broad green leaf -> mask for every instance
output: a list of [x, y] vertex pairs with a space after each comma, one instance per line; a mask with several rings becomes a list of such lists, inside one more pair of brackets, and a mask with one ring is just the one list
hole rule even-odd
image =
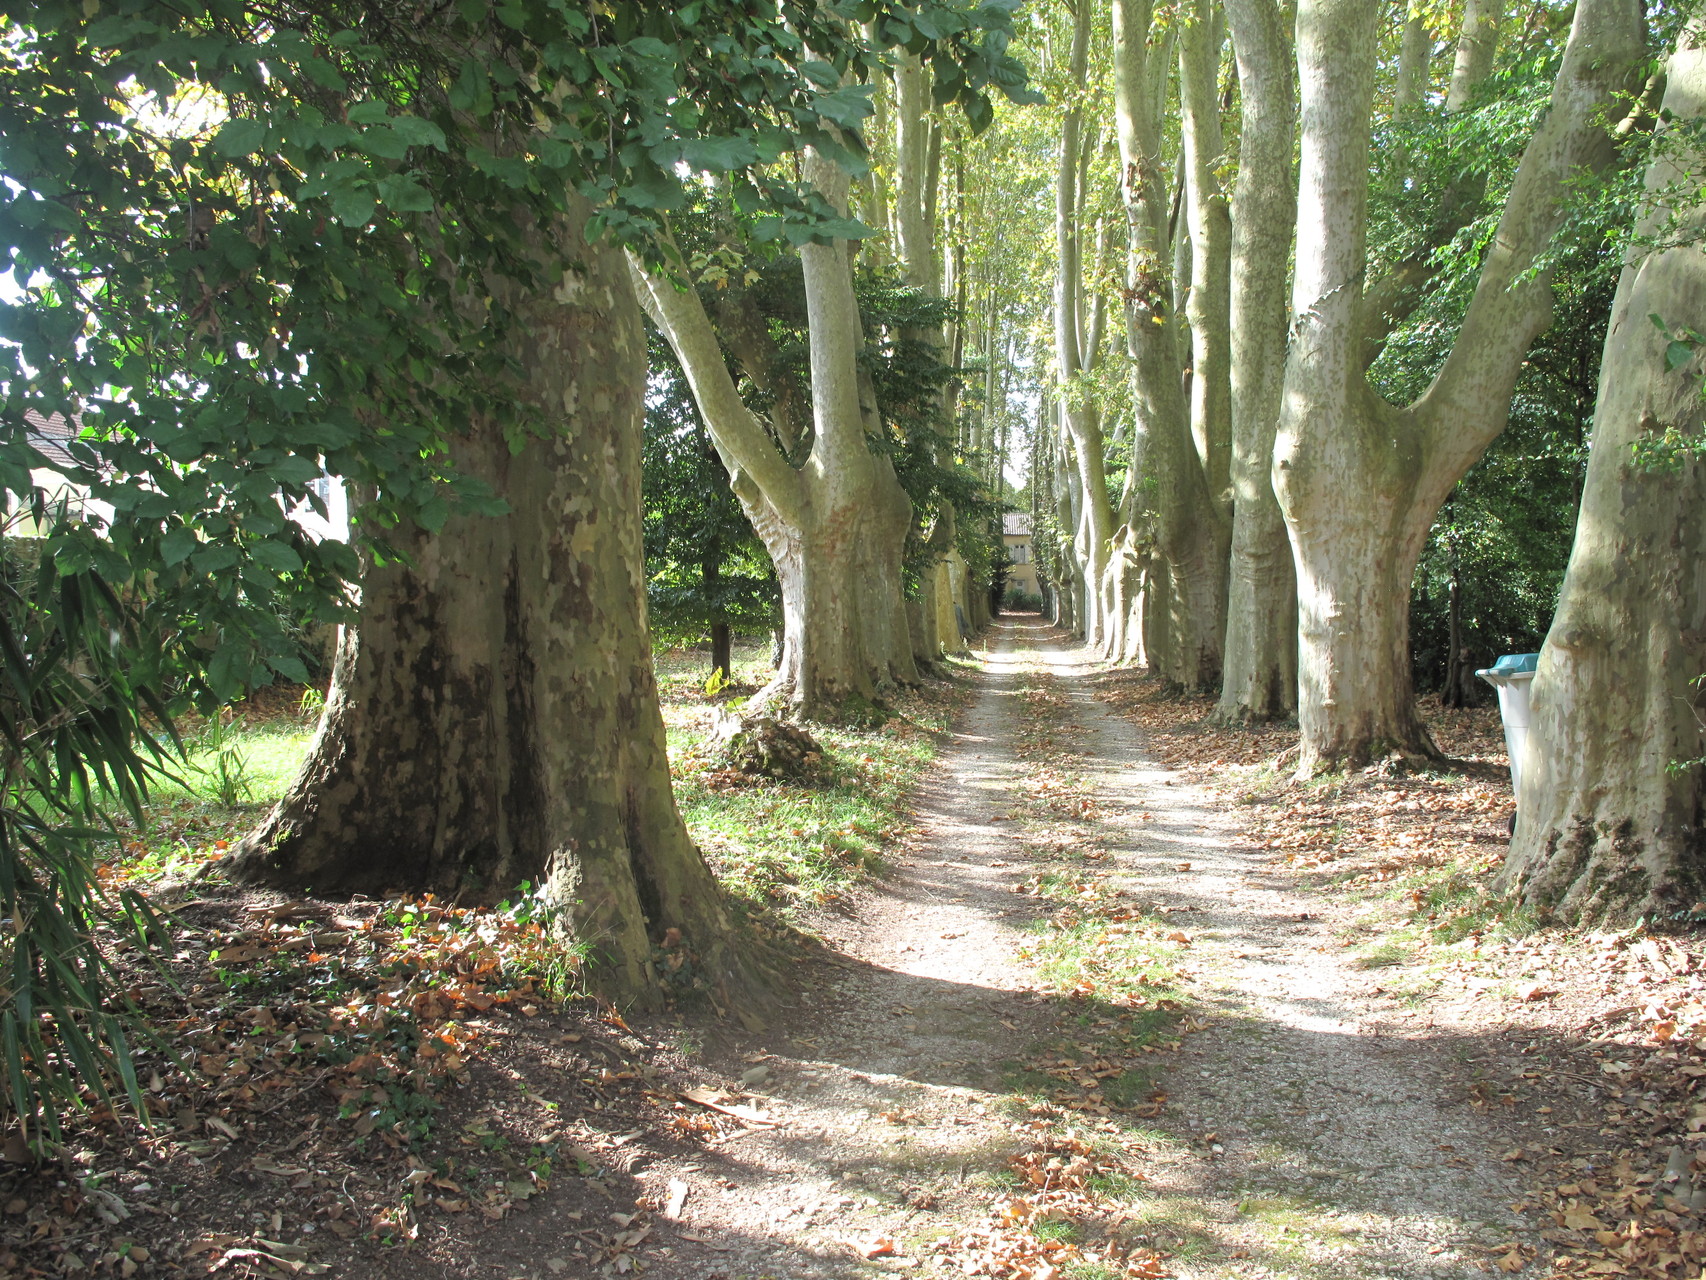
[[212, 143], [215, 151], [224, 156], [234, 158], [250, 154], [260, 149], [267, 137], [267, 127], [264, 121], [247, 118], [235, 118], [224, 122]]

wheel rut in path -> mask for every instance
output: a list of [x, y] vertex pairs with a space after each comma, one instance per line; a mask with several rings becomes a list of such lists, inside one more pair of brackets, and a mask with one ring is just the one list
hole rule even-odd
[[[671, 1182], [688, 1187], [666, 1266], [679, 1277], [847, 1277], [882, 1270], [961, 1273], [959, 1260], [933, 1257], [928, 1242], [987, 1220], [1027, 1111], [1010, 1093], [1012, 1068], [1060, 1028], [1072, 1005], [1035, 992], [1036, 975], [1018, 956], [1049, 904], [1012, 890], [1050, 867], [1023, 832], [1031, 773], [1013, 745], [1028, 717], [1051, 716], [1095, 791], [1093, 840], [1110, 856], [1096, 864], [1142, 903], [1161, 905], [1194, 939], [1188, 954], [1196, 1003], [1210, 1024], [1160, 1060], [1167, 1103], [1158, 1120], [1100, 1119], [1098, 1140], [1124, 1148], [1146, 1180], [1119, 1194], [1108, 1220], [1124, 1239], [1152, 1242], [1177, 1277], [1464, 1277], [1486, 1273], [1485, 1249], [1528, 1234], [1508, 1205], [1521, 1191], [1499, 1158], [1499, 1135], [1465, 1100], [1451, 1045], [1384, 1035], [1355, 996], [1359, 983], [1330, 933], [1336, 907], [1271, 875], [1255, 851], [1236, 846], [1236, 817], [1146, 755], [1139, 730], [1095, 700], [1085, 653], [1036, 620], [1013, 619], [994, 628], [973, 697], [919, 791], [917, 829], [889, 877], [823, 929], [837, 957], [802, 974], [802, 997], [765, 1032], [719, 1050], [713, 1060], [733, 1084], [743, 1075], [774, 1124], [716, 1144], [699, 1159], [635, 1171], [661, 1203]], [[898, 1256], [863, 1260], [853, 1244], [892, 1239]], [[1055, 1112], [1058, 1129], [1088, 1129], [1085, 1115]], [[1053, 695], [1040, 709], [1022, 694], [1041, 685]]]

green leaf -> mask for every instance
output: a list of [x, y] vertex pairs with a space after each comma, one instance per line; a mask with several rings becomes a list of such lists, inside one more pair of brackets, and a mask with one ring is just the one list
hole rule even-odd
[[430, 193], [410, 176], [403, 174], [393, 174], [381, 179], [377, 185], [377, 193], [380, 200], [385, 206], [399, 212], [430, 212], [434, 207], [434, 201]]
[[261, 565], [281, 573], [299, 572], [304, 565], [300, 555], [286, 543], [271, 538], [250, 540], [245, 547], [251, 558]]
[[871, 85], [848, 85], [816, 96], [813, 100], [813, 107], [825, 118], [845, 128], [857, 128], [870, 114], [872, 109], [870, 101]]
[[748, 139], [735, 137], [690, 139], [683, 143], [681, 150], [684, 161], [693, 169], [717, 172], [728, 172], [743, 168], [757, 162], [759, 154], [755, 145]]
[[437, 125], [420, 117], [411, 115], [398, 115], [391, 120], [391, 128], [410, 146], [427, 146], [442, 151], [446, 149], [447, 141], [443, 130]]
[[1673, 340], [1666, 345], [1666, 367], [1668, 372], [1674, 372], [1689, 363], [1695, 353], [1695, 344], [1687, 341], [1679, 340]]
[[180, 526], [169, 531], [161, 541], [161, 554], [164, 564], [169, 567], [181, 563], [195, 550], [199, 541], [192, 529]]
[[377, 204], [374, 189], [367, 185], [353, 183], [331, 192], [332, 211], [337, 220], [347, 226], [357, 228], [365, 226], [371, 221]]
[[217, 574], [236, 566], [240, 559], [240, 553], [235, 546], [228, 542], [206, 543], [192, 555], [192, 563], [197, 571], [206, 574]]
[[270, 655], [266, 660], [269, 667], [286, 680], [292, 683], [301, 684], [309, 683], [310, 675], [303, 661], [297, 656], [288, 654]]
[[834, 67], [827, 63], [817, 60], [807, 60], [801, 63], [800, 69], [807, 79], [821, 89], [832, 90], [840, 85], [841, 77]]
[[212, 144], [214, 150], [225, 157], [233, 158], [250, 154], [260, 149], [266, 139], [267, 127], [264, 121], [247, 118], [235, 118], [228, 121], [221, 127]]

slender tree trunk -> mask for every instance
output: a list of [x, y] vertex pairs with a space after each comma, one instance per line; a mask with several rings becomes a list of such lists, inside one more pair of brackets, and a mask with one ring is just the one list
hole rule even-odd
[[1192, 257], [1191, 282], [1186, 308], [1191, 344], [1191, 430], [1206, 476], [1210, 496], [1230, 516], [1229, 486], [1232, 425], [1230, 327], [1232, 221], [1218, 173], [1226, 159], [1219, 103], [1218, 80], [1222, 39], [1217, 5], [1210, 0], [1187, 0], [1180, 42], [1180, 79], [1182, 168], [1186, 181], [1185, 211]]
[[[1667, 122], [1668, 144], [1647, 174], [1648, 207], [1640, 230], [1681, 246], [1634, 255], [1621, 276], [1603, 354], [1586, 486], [1564, 589], [1531, 686], [1532, 722], [1524, 755], [1516, 835], [1503, 872], [1503, 888], [1568, 915], [1663, 919], [1706, 896], [1706, 714], [1699, 677], [1706, 673], [1706, 464], [1701, 454], [1703, 353], [1699, 348], [1673, 369], [1667, 339], [1648, 317], [1696, 325], [1706, 313], [1706, 265], [1697, 242], [1706, 229], [1706, 209], [1692, 196], [1706, 179], [1706, 157], [1696, 134]], [[1706, 120], [1706, 22], [1696, 19], [1669, 60], [1664, 106], [1668, 122]], [[1640, 465], [1633, 449], [1663, 441], [1666, 432], [1686, 443], [1675, 467]]]
[[1550, 320], [1550, 274], [1531, 269], [1558, 226], [1567, 183], [1609, 161], [1611, 147], [1601, 120], [1641, 54], [1645, 26], [1635, 0], [1581, 0], [1547, 114], [1526, 149], [1456, 343], [1432, 386], [1412, 407], [1398, 410], [1378, 397], [1364, 376], [1367, 317], [1363, 294], [1369, 140], [1379, 8], [1353, 0], [1302, 0], [1297, 25], [1302, 108], [1302, 155], [1291, 341], [1273, 481], [1292, 541], [1299, 593], [1301, 773], [1340, 763], [1360, 763], [1388, 750], [1428, 756], [1436, 751], [1414, 711], [1408, 652], [1409, 585], [1429, 527], [1454, 484], [1505, 426], [1511, 392], [1529, 344]]
[[[1055, 341], [1063, 423], [1072, 440], [1078, 498], [1075, 545], [1082, 576], [1078, 625], [1088, 644], [1098, 648], [1104, 643], [1106, 622], [1102, 594], [1114, 524], [1105, 478], [1104, 444], [1098, 418], [1083, 379], [1090, 370], [1091, 350], [1084, 330], [1081, 163], [1084, 158], [1083, 107], [1075, 101], [1063, 118], [1056, 190], [1057, 275], [1054, 302]], [[1092, 5], [1078, 4], [1068, 70], [1073, 83], [1083, 82], [1087, 64]]]
[[713, 672], [721, 671], [726, 678], [732, 676], [732, 648], [731, 627], [725, 622], [715, 622], [710, 629], [711, 653], [710, 661]]
[[719, 988], [741, 984], [718, 886], [681, 824], [672, 797], [644, 608], [639, 478], [646, 346], [621, 253], [583, 243], [572, 219], [532, 239], [540, 259], [568, 263], [562, 288], [534, 293], [498, 277], [483, 286], [513, 319], [508, 334], [522, 383], [517, 396], [537, 410], [550, 430], [513, 455], [499, 413], [477, 420], [454, 448], [459, 471], [489, 484], [510, 510], [498, 517], [454, 516], [438, 534], [403, 528], [392, 537], [410, 559], [367, 566], [358, 621], [341, 640], [327, 709], [306, 760], [283, 800], [239, 847], [229, 865], [233, 879], [332, 893], [434, 892], [463, 900], [496, 901], [525, 881], [540, 886], [598, 958], [593, 980], [612, 996], [654, 1005], [660, 997], [650, 955], [671, 927], [702, 953]]
[[[1394, 90], [1393, 112], [1395, 119], [1406, 120], [1420, 110], [1427, 91], [1433, 40], [1423, 9], [1423, 0], [1409, 0], [1405, 24], [1402, 35], [1397, 75]], [[1237, 40], [1235, 21], [1234, 40]]]
[[1239, 71], [1242, 111], [1239, 172], [1232, 202], [1231, 382], [1233, 438], [1231, 473], [1234, 503], [1224, 667], [1217, 719], [1223, 723], [1259, 722], [1287, 718], [1296, 708], [1297, 656], [1296, 587], [1290, 545], [1270, 477], [1286, 360], [1286, 288], [1296, 201], [1293, 126], [1295, 112], [1290, 43], [1276, 0], [1227, 0], [1226, 6]]
[[[730, 628], [723, 616], [720, 606], [713, 605], [715, 618], [710, 627], [711, 655], [711, 669], [713, 673], [721, 671], [726, 679], [732, 675]], [[721, 574], [722, 548], [714, 537], [704, 550], [704, 556], [701, 563], [701, 577], [707, 599], [714, 600]]]
[[1140, 540], [1152, 543], [1166, 570], [1153, 576], [1170, 584], [1165, 590], [1152, 589], [1144, 606], [1154, 635], [1156, 606], [1163, 598], [1170, 611], [1163, 644], [1144, 644], [1151, 662], [1168, 678], [1187, 688], [1212, 689], [1220, 680], [1231, 525], [1216, 500], [1191, 432], [1191, 413], [1183, 385], [1181, 326], [1170, 300], [1188, 271], [1177, 261], [1171, 291], [1163, 267], [1171, 250], [1172, 217], [1162, 179], [1159, 122], [1152, 114], [1155, 78], [1165, 79], [1167, 68], [1148, 48], [1151, 0], [1114, 0], [1115, 105], [1122, 165], [1122, 197], [1127, 214], [1126, 327], [1135, 407], [1132, 476], [1122, 516]]

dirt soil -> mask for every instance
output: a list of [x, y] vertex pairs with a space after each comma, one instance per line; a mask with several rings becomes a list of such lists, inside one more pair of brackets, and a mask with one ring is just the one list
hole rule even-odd
[[[1153, 1247], [1173, 1276], [1457, 1276], [1482, 1273], [1488, 1250], [1535, 1238], [1535, 1223], [1511, 1209], [1524, 1187], [1502, 1156], [1521, 1140], [1520, 1126], [1472, 1105], [1466, 1087], [1476, 1043], [1392, 1025], [1333, 935], [1342, 909], [1271, 870], [1265, 857], [1235, 842], [1237, 815], [1150, 758], [1140, 732], [1092, 696], [1083, 653], [1037, 623], [1007, 623], [992, 641], [975, 696], [920, 796], [918, 833], [893, 876], [824, 930], [839, 956], [805, 976], [805, 999], [777, 1021], [781, 1032], [740, 1041], [718, 1056], [729, 1079], [747, 1062], [764, 1071], [751, 1089], [774, 1124], [688, 1165], [659, 1164], [642, 1178], [656, 1196], [675, 1178], [689, 1187], [681, 1220], [728, 1251], [712, 1257], [691, 1243], [677, 1249], [668, 1269], [679, 1276], [849, 1276], [937, 1261], [958, 1271], [968, 1253], [953, 1241], [987, 1216], [1005, 1168], [1041, 1125], [1094, 1135], [1116, 1150], [1141, 1189], [1087, 1222], [1118, 1240], [1111, 1276], [1133, 1245]], [[1191, 979], [1209, 1026], [1188, 1037], [1164, 1077], [1166, 1103], [1145, 1131], [1074, 1109], [1014, 1107], [1011, 1076], [1074, 1012], [1074, 1002], [1038, 993], [1036, 973], [1018, 959], [1045, 907], [1013, 890], [1050, 867], [1037, 856], [1065, 846], [1058, 828], [1043, 839], [1020, 839], [1014, 819], [1027, 803], [1025, 773], [1012, 744], [1040, 707], [1018, 695], [1041, 678], [1066, 695], [1043, 709], [1070, 745], [1088, 789], [1072, 827], [1093, 826], [1099, 866], [1126, 892], [1188, 925]], [[890, 1241], [898, 1256], [861, 1260], [864, 1246]]]
[[[327, 1275], [397, 1280], [648, 1275], [713, 1280], [938, 1273], [1029, 1280], [1462, 1277], [1558, 1265], [1558, 1274], [1700, 1276], [1689, 1206], [1687, 1157], [1702, 1141], [1678, 1024], [1651, 974], [1699, 974], [1698, 956], [1681, 944], [1612, 939], [1571, 955], [1504, 945], [1408, 988], [1355, 953], [1392, 920], [1320, 868], [1333, 854], [1315, 834], [1301, 868], [1278, 801], [1242, 806], [1214, 769], [1180, 770], [1180, 735], [1140, 726], [1079, 647], [1035, 618], [1000, 623], [963, 679], [971, 693], [918, 796], [917, 825], [885, 877], [817, 925], [824, 945], [795, 951], [793, 994], [761, 1024], [676, 1017], [631, 1022], [592, 1005], [555, 1011], [501, 1004], [467, 1020], [482, 1065], [455, 1091], [429, 1142], [362, 1141], [305, 1088], [233, 1102], [225, 1121], [182, 1109], [144, 1139], [85, 1136], [54, 1169], [0, 1171], [0, 1275]], [[211, 940], [240, 916], [273, 913], [356, 932], [374, 904], [280, 904], [252, 895], [210, 895], [198, 904]], [[1651, 1266], [1594, 1207], [1616, 1182]], [[1508, 802], [1480, 792], [1465, 821], [1475, 839], [1495, 839]], [[1671, 1094], [1643, 1075], [1637, 1040], [1685, 1087]], [[289, 1015], [287, 998], [254, 1008], [256, 1035]], [[1617, 972], [1649, 997], [1631, 1004]]]

